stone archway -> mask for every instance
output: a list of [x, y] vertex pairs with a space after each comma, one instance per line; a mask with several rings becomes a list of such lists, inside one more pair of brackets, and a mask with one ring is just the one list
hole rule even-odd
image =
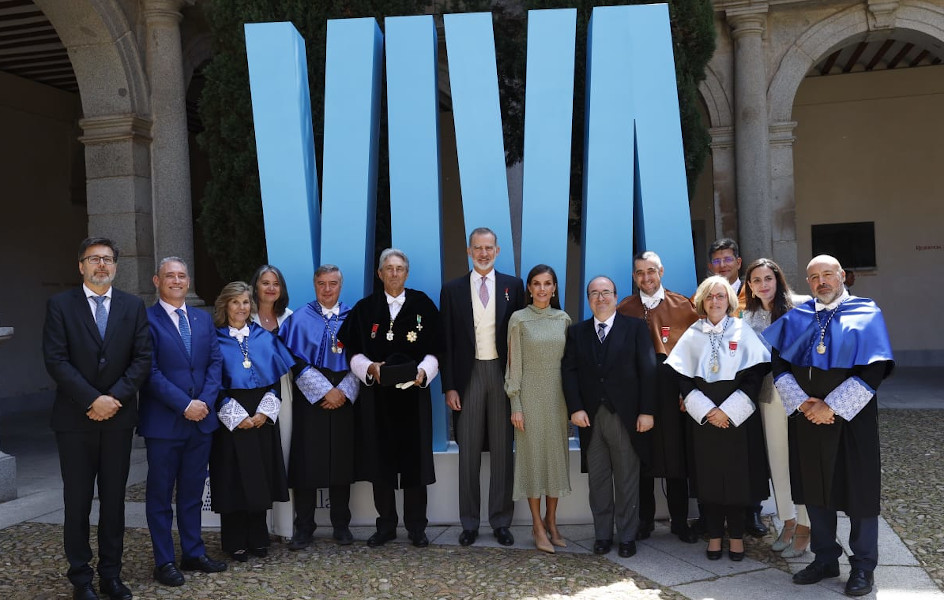
[[85, 145], [88, 230], [90, 234], [106, 235], [115, 239], [123, 252], [117, 283], [119, 287], [140, 295], [150, 295], [153, 288], [149, 280], [153, 265], [154, 245], [150, 182], [150, 149], [149, 90], [143, 59], [128, 17], [116, 0], [35, 0], [36, 4], [51, 22], [69, 54], [79, 87], [83, 117], [78, 123], [84, 133], [80, 139]]

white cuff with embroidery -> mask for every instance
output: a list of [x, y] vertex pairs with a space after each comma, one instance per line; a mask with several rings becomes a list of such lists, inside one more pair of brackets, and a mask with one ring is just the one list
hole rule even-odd
[[795, 378], [791, 373], [785, 372], [778, 377], [774, 383], [780, 396], [786, 413], [789, 418], [799, 407], [802, 403], [810, 398], [802, 389], [797, 382]]
[[267, 416], [272, 422], [276, 422], [279, 416], [281, 401], [272, 391], [268, 391], [262, 398], [257, 408], [257, 413], [261, 413]]
[[320, 401], [325, 395], [333, 387], [330, 382], [323, 374], [313, 367], [308, 367], [295, 380], [297, 385], [304, 395], [307, 401], [312, 405]]
[[352, 404], [355, 402], [359, 394], [360, 384], [355, 374], [352, 370], [344, 377], [337, 387]]
[[717, 406], [698, 389], [694, 389], [684, 398], [684, 404], [687, 412], [698, 424], [703, 425], [706, 421], [707, 414]]
[[728, 417], [731, 422], [736, 427], [740, 426], [744, 421], [754, 413], [756, 407], [747, 394], [740, 390], [735, 390], [719, 407]]
[[231, 431], [235, 430], [243, 420], [251, 417], [241, 404], [231, 398], [227, 398], [218, 413], [218, 417], [221, 423]]
[[375, 384], [373, 377], [368, 375], [368, 369], [373, 362], [363, 354], [357, 354], [350, 359], [351, 372], [352, 371], [360, 381], [369, 386]]
[[418, 369], [422, 368], [426, 374], [426, 378], [422, 387], [427, 387], [434, 378], [438, 375], [439, 367], [438, 359], [432, 355], [426, 355], [418, 366]]
[[865, 407], [876, 393], [858, 377], [851, 377], [845, 380], [824, 398], [825, 403], [838, 415], [848, 421], [852, 419]]

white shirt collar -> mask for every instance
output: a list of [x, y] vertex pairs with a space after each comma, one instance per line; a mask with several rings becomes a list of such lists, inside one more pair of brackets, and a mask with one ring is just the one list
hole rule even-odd
[[326, 308], [323, 304], [318, 303], [322, 314], [327, 317], [335, 316], [339, 315], [339, 304], [335, 304], [333, 308]]
[[249, 336], [249, 327], [248, 323], [239, 329], [237, 329], [231, 326], [229, 328], [229, 335], [236, 338], [240, 343], [244, 339]]
[[[169, 316], [176, 317], [176, 313], [175, 312], [178, 308], [168, 303], [162, 299], [157, 300], [159, 303]], [[185, 315], [189, 315], [187, 307], [185, 303], [179, 309], [183, 309]]]
[[723, 333], [726, 321], [731, 317], [727, 316], [719, 321], [717, 325], [712, 325], [707, 318], [702, 318], [702, 329], [703, 333]]
[[832, 310], [836, 308], [841, 303], [851, 296], [850, 295], [847, 289], [844, 289], [842, 294], [835, 300], [829, 304], [822, 304], [818, 297], [815, 301], [815, 309], [817, 312], [825, 310]]
[[645, 294], [641, 289], [639, 292], [640, 298], [643, 304], [650, 310], [655, 308], [665, 297], [665, 292], [661, 284], [657, 291], [652, 296]]
[[405, 301], [405, 290], [395, 297], [384, 291], [388, 305], [395, 303], [399, 304], [401, 307]]
[[481, 280], [484, 279], [493, 284], [495, 280], [495, 272], [494, 268], [484, 275], [483, 275], [474, 270], [473, 271], [473, 281], [480, 284]]
[[735, 293], [739, 293], [742, 285], [742, 281], [738, 278], [735, 282], [730, 285], [734, 289]]
[[608, 334], [612, 329], [613, 321], [614, 323], [616, 313], [614, 312], [607, 320], [603, 321], [598, 320], [595, 315], [593, 319], [594, 321], [594, 328], [596, 331], [599, 327], [600, 323], [604, 323], [606, 326], [606, 333]]
[[[83, 283], [82, 287], [87, 298], [95, 297], [100, 296], [96, 292], [92, 291], [88, 286]], [[100, 295], [108, 297], [110, 302], [112, 295], [112, 286], [109, 286], [105, 293]]]

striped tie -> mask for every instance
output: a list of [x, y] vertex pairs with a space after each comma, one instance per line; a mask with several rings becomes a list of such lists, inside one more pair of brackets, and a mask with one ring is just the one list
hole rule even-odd
[[605, 330], [607, 326], [606, 323], [599, 323], [598, 328], [598, 336], [601, 343], [605, 340], [606, 334]]
[[179, 318], [179, 331], [184, 345], [188, 355], [188, 358], [191, 354], [191, 331], [186, 312], [183, 309], [179, 308], [174, 310]]

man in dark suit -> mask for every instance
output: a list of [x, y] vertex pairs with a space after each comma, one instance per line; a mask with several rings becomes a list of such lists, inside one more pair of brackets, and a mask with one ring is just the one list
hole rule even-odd
[[487, 439], [490, 455], [489, 520], [496, 538], [502, 545], [512, 545], [514, 540], [509, 528], [513, 515], [513, 429], [510, 423], [510, 404], [503, 387], [505, 367], [507, 363], [507, 328], [511, 314], [525, 306], [522, 280], [516, 277], [499, 273], [493, 267], [500, 250], [496, 235], [489, 228], [477, 228], [470, 234], [467, 252], [473, 263], [473, 271], [447, 283], [442, 288], [440, 305], [444, 331], [445, 351], [441, 368], [447, 406], [454, 411], [455, 436], [459, 447], [459, 513], [463, 530], [459, 538], [460, 545], [469, 546], [476, 540], [480, 521], [480, 475], [481, 457]]
[[589, 477], [589, 502], [594, 521], [595, 535], [594, 554], [605, 554], [610, 552], [615, 518], [620, 557], [632, 557], [636, 551], [635, 538], [639, 523], [638, 509], [640, 461], [648, 461], [648, 446], [641, 434], [652, 429], [655, 400], [653, 383], [656, 375], [654, 354], [645, 321], [616, 313], [616, 286], [607, 276], [593, 278], [587, 288], [589, 304], [594, 317], [569, 327], [562, 364], [562, 381], [571, 421], [579, 430], [584, 465]]
[[89, 565], [92, 555], [89, 539], [89, 516], [97, 477], [100, 507], [98, 535], [99, 560], [97, 565], [102, 593], [113, 599], [132, 599], [132, 593], [120, 580], [123, 547], [125, 490], [129, 471], [133, 429], [137, 422], [137, 391], [147, 377], [151, 363], [151, 344], [143, 302], [135, 296], [116, 290], [111, 285], [117, 271], [118, 249], [108, 238], [88, 238], [79, 245], [78, 268], [83, 277], [83, 286], [54, 296], [48, 301], [43, 336], [43, 349], [46, 368], [58, 387], [50, 421], [56, 435], [62, 476], [65, 514], [64, 545], [69, 567], [67, 575], [74, 588], [73, 599], [90, 600], [99, 598], [92, 585], [93, 571]]
[[141, 391], [139, 432], [146, 440], [148, 464], [146, 495], [146, 516], [151, 535], [155, 562], [154, 577], [160, 583], [171, 586], [183, 585], [184, 577], [174, 562], [175, 554], [171, 531], [173, 514], [172, 501], [176, 482], [177, 521], [182, 555], [180, 569], [210, 572], [224, 571], [227, 564], [208, 558], [201, 535], [201, 507], [213, 432], [219, 426], [215, 406], [221, 383], [222, 358], [211, 316], [203, 311], [185, 305], [190, 280], [187, 265], [180, 258], [168, 257], [161, 261], [153, 281], [160, 299], [147, 311], [154, 352], [151, 374]]

